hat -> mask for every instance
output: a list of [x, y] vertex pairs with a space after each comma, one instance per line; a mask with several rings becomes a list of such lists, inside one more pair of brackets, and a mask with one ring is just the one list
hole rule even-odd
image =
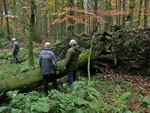
[[77, 42], [73, 39], [68, 43], [73, 46], [77, 44]]
[[45, 43], [45, 48], [50, 48], [51, 44], [48, 42]]
[[14, 38], [11, 39], [14, 41], [16, 41], [16, 39]]

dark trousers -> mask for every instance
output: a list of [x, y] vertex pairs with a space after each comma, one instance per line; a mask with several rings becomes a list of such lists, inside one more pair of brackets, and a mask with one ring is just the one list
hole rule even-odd
[[78, 81], [77, 71], [69, 71], [68, 74], [69, 86], [72, 90], [72, 84], [74, 81]]
[[14, 59], [14, 64], [20, 63], [20, 59], [17, 57], [17, 53], [13, 55]]
[[48, 82], [52, 82], [53, 84], [53, 88], [56, 89], [57, 89], [57, 82], [55, 76], [55, 74], [50, 74], [48, 75], [43, 75], [44, 88], [44, 92], [47, 96], [48, 94]]

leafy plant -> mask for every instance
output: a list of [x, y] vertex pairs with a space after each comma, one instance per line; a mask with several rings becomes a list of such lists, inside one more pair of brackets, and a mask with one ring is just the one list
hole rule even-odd
[[[73, 85], [73, 89], [71, 92], [68, 88], [68, 84], [65, 83], [59, 86], [60, 90], [60, 91], [56, 90], [52, 90], [48, 92], [48, 96], [47, 97], [43, 96], [43, 91], [42, 94], [36, 91], [34, 91], [27, 93], [20, 93], [16, 90], [17, 91], [9, 91], [7, 94], [11, 100], [9, 104], [9, 107], [5, 106], [0, 107], [0, 112], [8, 111], [13, 112], [27, 112], [39, 113], [44, 112], [42, 113], [51, 112], [60, 113], [58, 112], [67, 113], [71, 113], [69, 112], [76, 113], [96, 113], [100, 112], [103, 113], [107, 112], [124, 113], [130, 113], [129, 109], [128, 109], [130, 101], [133, 99], [135, 100], [138, 97], [135, 97], [129, 89], [133, 87], [133, 85], [130, 85], [130, 82], [128, 82], [120, 84], [121, 78], [117, 79], [114, 79], [119, 82], [116, 82], [106, 81], [101, 78], [104, 78], [102, 74], [99, 74], [99, 77], [95, 80], [91, 81], [88, 85], [88, 81], [87, 78], [81, 77], [80, 76], [79, 81], [74, 82]], [[149, 98], [150, 97], [143, 98], [143, 102], [148, 102]], [[140, 110], [136, 108], [131, 110], [134, 112], [140, 112]], [[125, 84], [128, 87], [124, 87]], [[118, 78], [118, 74], [117, 77]]]

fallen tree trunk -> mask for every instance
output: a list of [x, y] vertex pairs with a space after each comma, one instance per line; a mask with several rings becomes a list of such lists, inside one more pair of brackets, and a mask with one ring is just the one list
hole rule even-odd
[[[43, 77], [41, 73], [40, 69], [36, 69], [36, 70], [25, 73], [21, 75], [15, 76], [17, 77], [5, 79], [0, 81], [0, 92], [5, 92], [11, 90], [19, 89], [20, 88], [24, 88], [32, 85], [42, 81]], [[64, 60], [58, 61], [58, 65], [59, 75], [55, 75], [58, 76], [55, 78], [59, 78], [65, 76], [67, 72], [68, 71], [64, 69], [65, 63], [65, 58]], [[87, 64], [88, 58], [88, 52], [84, 53], [80, 55], [78, 63], [79, 63], [79, 67], [81, 67]], [[94, 55], [91, 59], [95, 59]]]

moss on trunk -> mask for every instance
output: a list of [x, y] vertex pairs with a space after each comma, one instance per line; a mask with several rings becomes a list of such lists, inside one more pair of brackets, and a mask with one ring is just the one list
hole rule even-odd
[[[13, 78], [5, 79], [0, 81], [0, 92], [3, 92], [16, 89], [23, 88], [30, 86], [34, 84], [42, 81], [43, 77], [40, 71], [40, 69], [36, 69], [36, 70], [29, 72], [23, 74], [15, 77]], [[59, 78], [68, 74], [66, 74], [67, 72], [67, 70], [64, 70], [65, 62], [65, 58], [64, 60], [58, 61], [58, 65], [59, 75], [57, 75], [57, 78]], [[79, 63], [79, 67], [81, 67], [87, 64], [88, 60], [88, 52], [84, 53], [80, 55], [78, 63]], [[95, 57], [92, 57], [92, 59], [95, 59]]]

